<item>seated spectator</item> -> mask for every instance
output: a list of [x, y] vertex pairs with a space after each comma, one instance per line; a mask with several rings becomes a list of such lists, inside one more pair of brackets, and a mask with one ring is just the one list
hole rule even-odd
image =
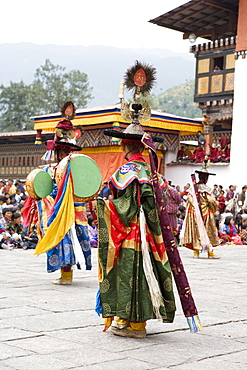
[[245, 222], [242, 226], [242, 230], [239, 235], [243, 244], [246, 245], [247, 245], [247, 225]]
[[188, 182], [184, 187], [184, 189], [182, 193], [181, 194], [181, 199], [182, 197], [185, 201], [189, 192], [190, 186], [190, 185]]
[[219, 141], [220, 146], [222, 150], [225, 150], [230, 142], [230, 139], [225, 136], [222, 136]]
[[184, 153], [184, 146], [180, 146], [182, 147], [178, 150], [177, 157], [176, 161], [177, 160], [178, 161], [183, 159]]
[[24, 195], [21, 197], [20, 203], [19, 201], [19, 205], [22, 204], [24, 205], [25, 201], [27, 197], [28, 196]]
[[7, 207], [3, 208], [2, 212], [2, 216], [3, 216], [0, 220], [0, 225], [1, 223], [4, 227], [4, 225], [12, 220], [13, 210], [13, 208], [12, 208]]
[[3, 249], [7, 250], [11, 250], [15, 248], [15, 245], [11, 239], [11, 235], [7, 232], [2, 232], [0, 235], [0, 248]]
[[224, 162], [225, 164], [226, 160], [226, 153], [224, 149], [223, 151], [220, 147], [219, 152], [218, 162]]
[[242, 216], [243, 223], [247, 223], [247, 209], [244, 209], [242, 214], [241, 212], [241, 218]]
[[24, 207], [24, 204], [18, 204], [17, 208], [17, 212], [21, 213], [21, 215]]
[[22, 223], [21, 225], [22, 219], [21, 214], [17, 212], [14, 212], [12, 216], [12, 217], [11, 221], [7, 222], [5, 225], [6, 232], [7, 230], [11, 236], [11, 241], [15, 246], [17, 248], [22, 248], [24, 244], [22, 240], [22, 236], [24, 231], [23, 228]]
[[92, 218], [94, 217], [90, 216], [88, 218], [88, 230], [90, 241], [90, 242], [91, 247], [97, 248], [98, 246], [98, 231], [97, 224], [98, 224], [97, 220], [96, 220]]
[[216, 211], [215, 214], [215, 221], [216, 227], [218, 231], [218, 235], [220, 238], [220, 228], [221, 216], [219, 211]]
[[21, 215], [20, 213], [16, 212], [14, 213], [13, 214], [11, 220], [5, 224], [5, 228], [11, 235], [16, 234], [20, 235], [23, 234], [23, 227], [21, 223], [22, 222]]
[[7, 183], [7, 185], [5, 185], [2, 191], [2, 193], [4, 196], [7, 192], [10, 196], [11, 195], [16, 193], [16, 188], [12, 179], [9, 179]]
[[5, 181], [1, 180], [0, 181], [0, 195], [4, 195], [4, 194], [3, 190], [6, 184], [5, 185]]
[[21, 190], [21, 193], [24, 194], [25, 192], [25, 186], [24, 188], [25, 181], [19, 180], [17, 180], [15, 184], [16, 188]]
[[16, 194], [11, 195], [9, 197], [9, 201], [8, 206], [11, 207], [17, 207], [18, 205], [16, 198]]
[[238, 233], [241, 232], [242, 228], [243, 221], [242, 216], [243, 213], [244, 215], [244, 210], [241, 209], [237, 214], [235, 217], [235, 223]]
[[1, 195], [0, 196], [0, 213], [2, 213], [3, 208], [6, 208], [7, 207], [6, 203], [7, 199], [5, 196]]
[[193, 162], [198, 163], [202, 163], [204, 161], [205, 157], [204, 147], [202, 146], [201, 146], [197, 148], [190, 157], [189, 159]]
[[102, 197], [100, 198], [107, 200], [105, 199], [109, 199], [109, 198], [112, 194], [112, 192], [109, 186], [108, 182], [104, 182], [102, 185], [99, 195], [99, 197]]
[[19, 188], [18, 187], [16, 191], [15, 198], [16, 204], [19, 204], [22, 198], [23, 194], [21, 189]]
[[225, 150], [225, 154], [226, 162], [230, 162], [231, 147], [230, 149], [231, 145], [229, 144], [228, 144], [226, 149]]
[[220, 231], [220, 236], [222, 240], [226, 243], [231, 242], [232, 238], [233, 237], [237, 235], [237, 230], [234, 224], [234, 221], [233, 216], [227, 216], [225, 219], [223, 226]]
[[180, 215], [184, 216], [183, 218], [182, 216], [183, 220], [185, 216], [186, 210], [186, 207], [182, 205], [179, 205], [178, 210], [179, 217]]
[[28, 235], [22, 235], [22, 239], [24, 244], [23, 247], [23, 249], [35, 249], [38, 242], [38, 238], [35, 226], [31, 226], [30, 231]]
[[12, 242], [15, 246], [15, 248], [21, 248], [25, 245], [24, 244], [22, 240], [22, 234], [19, 234], [15, 233], [11, 235], [11, 240]]
[[215, 163], [219, 162], [220, 161], [219, 156], [220, 158], [220, 146], [219, 144], [217, 145], [216, 146], [211, 148], [211, 152], [209, 158], [210, 162]]
[[189, 159], [192, 154], [191, 150], [189, 149], [189, 145], [186, 145], [185, 148], [183, 156], [183, 160]]
[[218, 205], [218, 209], [220, 213], [220, 214], [224, 213], [226, 205], [225, 203], [226, 199], [224, 195], [225, 191], [224, 193], [224, 190], [220, 190], [220, 193], [217, 198]]

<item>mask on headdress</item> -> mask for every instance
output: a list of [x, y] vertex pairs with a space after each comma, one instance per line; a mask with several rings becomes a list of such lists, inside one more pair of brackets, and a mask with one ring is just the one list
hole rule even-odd
[[72, 151], [80, 151], [81, 147], [78, 145], [76, 143], [74, 132], [74, 126], [70, 120], [74, 118], [75, 114], [75, 107], [72, 101], [67, 101], [69, 102], [64, 103], [61, 109], [61, 113], [64, 118], [58, 122], [53, 140], [48, 140], [46, 143], [46, 147], [47, 151], [42, 159], [47, 161], [50, 160], [56, 160], [60, 161], [63, 157], [67, 155]]

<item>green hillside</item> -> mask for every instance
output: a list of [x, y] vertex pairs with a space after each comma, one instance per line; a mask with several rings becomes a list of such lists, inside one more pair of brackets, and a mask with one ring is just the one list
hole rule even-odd
[[161, 111], [169, 113], [180, 116], [184, 116], [190, 118], [198, 118], [202, 116], [201, 109], [197, 108], [194, 102], [194, 85], [196, 81], [192, 80], [185, 83], [175, 87], [167, 90], [156, 96], [152, 100], [152, 108], [161, 110]]

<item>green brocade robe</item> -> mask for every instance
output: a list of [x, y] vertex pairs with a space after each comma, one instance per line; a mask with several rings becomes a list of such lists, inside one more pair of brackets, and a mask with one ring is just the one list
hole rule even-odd
[[[145, 213], [147, 239], [152, 268], [159, 285], [163, 303], [160, 307], [160, 313], [164, 322], [172, 322], [175, 314], [175, 306], [170, 265], [168, 261], [161, 232], [151, 179], [149, 166], [143, 162], [132, 161], [119, 168], [113, 176], [111, 182], [116, 189], [117, 195], [115, 199], [105, 201], [100, 198], [97, 202], [99, 237], [99, 246], [98, 250], [99, 260], [99, 270], [100, 292], [104, 318], [115, 316], [134, 322], [142, 322], [156, 317], [154, 313], [148, 285], [143, 267], [143, 255], [141, 246], [140, 221], [140, 203]], [[165, 184], [162, 179], [163, 189]]]

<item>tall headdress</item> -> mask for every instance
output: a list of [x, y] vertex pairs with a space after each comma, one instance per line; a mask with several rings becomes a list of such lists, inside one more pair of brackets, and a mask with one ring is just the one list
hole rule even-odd
[[208, 168], [210, 167], [211, 163], [207, 156], [206, 156], [204, 161], [202, 162], [202, 166], [201, 170], [197, 170], [194, 172], [200, 174], [215, 175], [217, 174], [213, 173], [209, 173], [207, 169]]
[[[124, 131], [110, 130], [104, 130], [105, 135], [124, 139], [137, 140], [141, 140], [145, 132], [142, 127], [141, 123], [149, 121], [151, 114], [151, 110], [147, 101], [141, 104], [141, 97], [144, 97], [150, 92], [154, 85], [156, 80], [156, 69], [150, 65], [136, 61], [134, 65], [127, 70], [124, 76], [124, 84], [127, 90], [133, 91], [134, 104], [130, 104], [123, 100], [121, 106], [121, 114], [125, 121], [130, 122], [128, 126]], [[154, 137], [154, 141], [163, 141], [163, 139]]]
[[[74, 105], [72, 101], [66, 101], [62, 106], [60, 110], [62, 115], [63, 119], [58, 122], [53, 140], [48, 140], [46, 143], [46, 147], [47, 151], [42, 159], [45, 160], [59, 160], [66, 155], [67, 155], [72, 151], [80, 151], [82, 147], [76, 144], [74, 131], [75, 129], [71, 121], [74, 118], [76, 110]], [[54, 158], [54, 153], [55, 155], [56, 158]]]

